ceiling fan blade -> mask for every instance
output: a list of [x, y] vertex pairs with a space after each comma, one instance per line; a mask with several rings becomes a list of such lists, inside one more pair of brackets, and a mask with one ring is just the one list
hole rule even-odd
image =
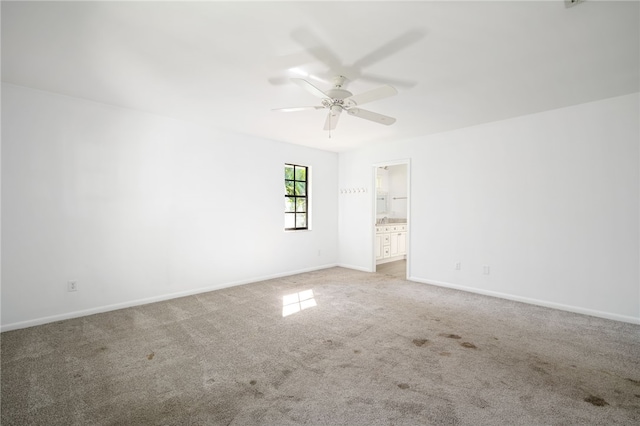
[[290, 78], [283, 76], [280, 76], [276, 77], [272, 77], [268, 78], [268, 82], [273, 85], [280, 85], [287, 84], [290, 82]]
[[284, 108], [272, 109], [272, 111], [279, 112], [293, 112], [307, 110], [314, 110], [323, 109], [326, 107], [322, 106], [306, 106], [302, 107], [290, 107]]
[[424, 31], [417, 29], [413, 29], [399, 36], [368, 54], [354, 63], [353, 66], [359, 69], [364, 68], [381, 61], [389, 56], [390, 56], [418, 41], [424, 37]]
[[283, 70], [300, 67], [304, 65], [312, 62], [315, 58], [311, 57], [308, 52], [303, 50], [301, 51], [284, 55], [282, 55], [267, 59], [264, 64], [265, 68], [270, 71], [274, 71]]
[[333, 75], [329, 76], [328, 73], [325, 77], [323, 73], [323, 75], [309, 74], [304, 72], [298, 68], [293, 68], [285, 72], [281, 73], [272, 77], [268, 78], [268, 82], [273, 85], [282, 85], [291, 83], [291, 78], [300, 78], [299, 75], [307, 79], [326, 85], [331, 85], [332, 81]]
[[322, 43], [316, 35], [304, 28], [298, 28], [291, 32], [291, 38], [303, 47], [304, 47], [309, 54], [327, 66], [332, 71], [335, 73], [340, 73], [342, 67], [343, 67], [341, 62], [337, 55]]
[[396, 120], [395, 118], [387, 116], [377, 113], [357, 108], [351, 108], [347, 110], [348, 114], [361, 118], [376, 122], [381, 124], [388, 125], [393, 124]]
[[361, 105], [365, 103], [381, 99], [395, 95], [399, 92], [393, 87], [388, 85], [384, 85], [374, 89], [355, 95], [349, 97], [344, 100], [350, 105]]
[[307, 81], [303, 79], [299, 78], [291, 78], [291, 82], [292, 81], [315, 96], [320, 98], [323, 99], [329, 98], [329, 96], [327, 95], [319, 89]]
[[341, 114], [330, 111], [327, 116], [324, 127], [324, 130], [333, 130], [336, 128], [338, 120]]

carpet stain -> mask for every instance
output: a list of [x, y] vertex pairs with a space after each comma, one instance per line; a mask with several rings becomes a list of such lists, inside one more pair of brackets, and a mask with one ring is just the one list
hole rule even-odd
[[408, 389], [409, 387], [409, 385], [405, 383], [401, 383], [397, 385], [400, 389]]
[[640, 386], [640, 380], [636, 380], [631, 378], [626, 378], [626, 380], [638, 386]]
[[439, 355], [444, 356], [451, 356], [451, 354], [452, 353], [448, 352], [444, 351], [446, 352], [439, 352]]
[[634, 394], [635, 397], [640, 398], [640, 394]]
[[[339, 348], [345, 345], [343, 342], [339, 340], [336, 341], [331, 339], [327, 339], [323, 341], [325, 345], [332, 348]], [[349, 337], [358, 337], [361, 333], [357, 332], [349, 335]]]
[[248, 383], [250, 383], [250, 385], [256, 385], [257, 383], [257, 381], [256, 380], [252, 380]]
[[461, 336], [454, 334], [440, 333], [439, 336], [454, 339], [461, 339]]
[[544, 369], [536, 365], [531, 365], [530, 368], [536, 372], [543, 374], [548, 374], [548, 372]]
[[490, 407], [490, 404], [485, 400], [482, 398], [474, 397], [471, 399], [471, 403], [476, 406], [480, 408], [486, 408]]
[[590, 403], [595, 406], [604, 406], [609, 405], [605, 400], [597, 396], [591, 395], [583, 400], [589, 403]]
[[460, 345], [466, 348], [475, 349], [477, 349], [477, 346], [472, 343], [468, 342], [462, 342]]
[[147, 355], [147, 359], [150, 360], [152, 360], [154, 358], [155, 354], [156, 353], [152, 352], [151, 353]]
[[353, 351], [356, 355], [357, 354], [362, 353], [360, 352], [362, 351], [357, 349]]
[[429, 340], [425, 339], [413, 339], [413, 341], [412, 341], [414, 345], [419, 347], [423, 346], [429, 342]]
[[[287, 400], [291, 401], [298, 402], [302, 401], [302, 398], [298, 396], [290, 395], [285, 395], [284, 397], [278, 398], [280, 399]], [[286, 411], [290, 411], [290, 408], [289, 410]]]

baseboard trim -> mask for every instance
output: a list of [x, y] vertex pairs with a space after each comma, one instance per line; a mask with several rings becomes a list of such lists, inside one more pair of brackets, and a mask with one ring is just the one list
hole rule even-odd
[[190, 290], [172, 293], [103, 306], [50, 316], [42, 317], [25, 321], [6, 324], [0, 326], [0, 332], [9, 331], [31, 327], [64, 320], [82, 317], [137, 306], [169, 300], [208, 292], [262, 281], [305, 273], [340, 266], [337, 264], [327, 264], [318, 266], [258, 277], [213, 285]]
[[425, 284], [454, 289], [508, 300], [565, 311], [607, 319], [622, 322], [636, 324], [640, 325], [640, 318], [622, 315], [601, 311], [593, 310], [585, 308], [569, 305], [524, 297], [498, 292], [474, 288], [445, 282], [414, 277], [407, 277], [408, 280]]
[[359, 266], [346, 264], [339, 264], [336, 266], [342, 267], [347, 269], [351, 269], [360, 271], [365, 272], [374, 272], [370, 269]]

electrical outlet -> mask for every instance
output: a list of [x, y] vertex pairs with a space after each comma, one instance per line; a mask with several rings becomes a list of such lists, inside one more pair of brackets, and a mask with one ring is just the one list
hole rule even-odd
[[461, 270], [461, 261], [460, 263], [459, 261], [455, 263], [455, 270]]
[[78, 290], [77, 281], [73, 280], [72, 281], [68, 281], [67, 286], [68, 293], [69, 292], [73, 292]]
[[576, 5], [585, 1], [586, 0], [565, 0], [565, 7], [567, 8], [572, 7]]

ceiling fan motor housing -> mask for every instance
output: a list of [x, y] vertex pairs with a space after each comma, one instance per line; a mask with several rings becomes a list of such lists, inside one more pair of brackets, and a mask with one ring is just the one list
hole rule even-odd
[[346, 98], [352, 96], [352, 93], [347, 90], [339, 88], [332, 88], [334, 89], [327, 90], [325, 93], [332, 99], [339, 99], [341, 100]]
[[355, 107], [365, 103], [384, 98], [397, 94], [397, 90], [391, 86], [385, 85], [365, 92], [355, 96], [349, 91], [341, 88], [347, 79], [343, 76], [336, 76], [334, 79], [334, 87], [326, 91], [322, 91], [310, 83], [306, 80], [299, 78], [292, 78], [291, 80], [315, 96], [320, 98], [322, 106], [287, 108], [277, 109], [280, 111], [284, 111], [316, 109], [323, 109], [325, 108], [329, 110], [325, 124], [324, 130], [334, 130], [340, 114], [344, 111], [353, 116], [386, 125], [392, 125], [396, 120], [392, 117], [388, 117], [380, 114]]

